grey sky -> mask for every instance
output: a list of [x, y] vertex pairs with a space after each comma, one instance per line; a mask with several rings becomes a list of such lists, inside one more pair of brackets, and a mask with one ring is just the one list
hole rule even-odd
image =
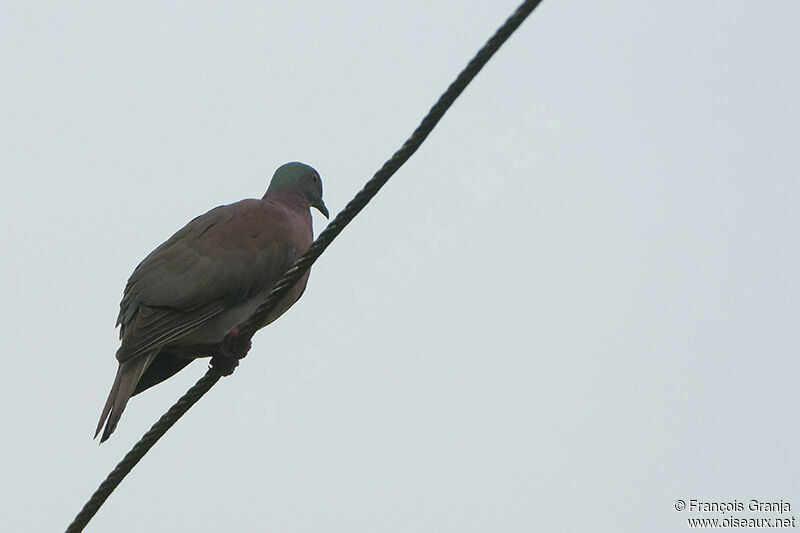
[[[800, 138], [798, 4], [794, 2], [601, 2], [546, 0], [469, 87], [432, 136], [315, 265], [305, 296], [288, 314], [256, 336], [251, 354], [179, 422], [120, 486], [90, 525], [90, 531], [682, 531], [692, 514], [673, 510], [674, 500], [788, 500], [800, 515], [800, 434], [797, 430], [800, 272], [797, 146]], [[116, 369], [117, 332], [113, 327], [124, 283], [138, 261], [192, 217], [217, 205], [263, 194], [276, 166], [295, 159], [314, 165], [324, 178], [327, 206], [336, 213], [404, 140], [445, 87], [518, 2], [438, 2], [138, 3], [1, 2], [0, 7], [0, 169], [5, 189], [0, 271], [6, 380], [0, 391], [4, 429], [1, 491], [4, 531], [61, 531], [123, 454], [206, 369], [203, 361], [131, 401], [114, 436], [100, 448], [90, 438]]]

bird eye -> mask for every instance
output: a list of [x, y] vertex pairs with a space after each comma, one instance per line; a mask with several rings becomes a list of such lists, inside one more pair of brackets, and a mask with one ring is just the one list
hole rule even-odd
[[313, 175], [312, 178], [312, 179], [315, 184], [318, 180], [318, 176], [317, 175]]

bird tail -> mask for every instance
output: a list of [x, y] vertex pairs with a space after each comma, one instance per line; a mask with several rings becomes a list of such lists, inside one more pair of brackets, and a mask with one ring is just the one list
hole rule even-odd
[[101, 415], [95, 434], [95, 439], [105, 424], [105, 427], [100, 442], [104, 442], [113, 432], [141, 376], [156, 356], [155, 351], [120, 363], [115, 379]]

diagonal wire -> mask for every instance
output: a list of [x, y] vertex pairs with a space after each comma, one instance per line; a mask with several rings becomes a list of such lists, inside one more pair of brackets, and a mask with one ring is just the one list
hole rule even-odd
[[542, 0], [529, 0], [522, 3], [516, 10], [477, 53], [455, 80], [441, 96], [416, 129], [399, 150], [384, 164], [316, 239], [305, 254], [292, 266], [283, 279], [279, 281], [253, 316], [239, 328], [241, 332], [250, 335], [255, 332], [275, 305], [311, 266], [336, 237], [368, 203], [399, 168], [413, 155], [461, 93], [494, 54]]
[[[478, 52], [425, 116], [420, 124], [399, 150], [394, 153], [325, 229], [275, 286], [253, 316], [239, 327], [241, 334], [250, 337], [260, 328], [268, 314], [341, 232], [370, 201], [397, 170], [413, 155], [461, 93], [494, 54], [535, 8], [540, 4], [541, 0], [525, 0]], [[110, 495], [132, 469], [152, 447], [221, 377], [220, 371], [213, 367], [168, 410], [134, 446], [101, 484], [67, 529], [67, 533], [81, 532]]]

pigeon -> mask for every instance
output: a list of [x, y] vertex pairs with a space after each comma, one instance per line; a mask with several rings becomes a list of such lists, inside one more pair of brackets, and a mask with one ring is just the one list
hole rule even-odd
[[[172, 376], [196, 358], [212, 356], [211, 364], [228, 376], [250, 349], [250, 339], [240, 334], [238, 326], [251, 317], [273, 287], [293, 264], [309, 247], [313, 239], [311, 206], [328, 218], [329, 213], [322, 199], [322, 183], [318, 172], [306, 164], [291, 161], [277, 169], [262, 199], [248, 199], [215, 208], [195, 218], [147, 256], [136, 268], [126, 284], [117, 321], [120, 331], [121, 346], [116, 353], [119, 366], [95, 433], [95, 439], [102, 429], [101, 444], [112, 434], [130, 398]], [[291, 307], [304, 292], [310, 272], [306, 273], [268, 315], [261, 327], [268, 325]]]

